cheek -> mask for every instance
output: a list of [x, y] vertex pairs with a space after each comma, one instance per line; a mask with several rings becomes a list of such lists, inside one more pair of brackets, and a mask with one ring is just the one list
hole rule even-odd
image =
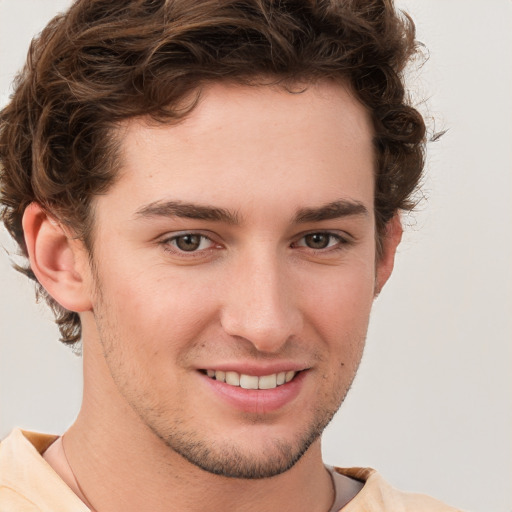
[[308, 280], [301, 288], [310, 292], [302, 294], [302, 310], [306, 324], [311, 325], [324, 341], [332, 357], [339, 358], [341, 354], [347, 361], [359, 358], [363, 347], [374, 297], [374, 282], [375, 276], [373, 266], [365, 264], [346, 272], [341, 268], [337, 268], [327, 276], [314, 278], [308, 275]]
[[307, 301], [309, 305], [306, 309], [313, 313], [316, 317], [326, 319], [325, 326], [335, 322], [335, 318], [351, 319], [351, 323], [355, 323], [359, 320], [364, 320], [369, 314], [374, 297], [375, 279], [375, 272], [373, 266], [363, 264], [348, 271], [342, 268], [336, 268], [325, 275], [317, 275], [305, 276], [302, 295]]
[[164, 351], [179, 350], [180, 346], [189, 344], [211, 318], [214, 310], [211, 304], [211, 294], [206, 294], [201, 280], [192, 279], [187, 274], [171, 272], [165, 267], [156, 267], [152, 269], [146, 267], [145, 271], [137, 272], [120, 269], [110, 274], [108, 281], [102, 284], [103, 302], [110, 310], [118, 337], [123, 339], [123, 346], [131, 345], [132, 349], [147, 358], [155, 358]]

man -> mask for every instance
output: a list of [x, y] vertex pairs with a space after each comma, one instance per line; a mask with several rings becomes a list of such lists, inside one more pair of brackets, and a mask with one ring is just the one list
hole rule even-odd
[[83, 343], [84, 398], [76, 423], [60, 438], [16, 431], [0, 446], [0, 510], [230, 510], [249, 511], [454, 510], [432, 499], [394, 491], [373, 469], [330, 469], [321, 462], [320, 436], [348, 392], [361, 358], [372, 302], [390, 276], [401, 235], [400, 211], [410, 209], [423, 164], [424, 125], [421, 117], [406, 101], [400, 74], [415, 48], [413, 23], [397, 15], [390, 2], [139, 1], [83, 0], [51, 22], [34, 45], [12, 99], [0, 117], [0, 150], [3, 221], [30, 261], [24, 272], [35, 280], [54, 311], [65, 344]]

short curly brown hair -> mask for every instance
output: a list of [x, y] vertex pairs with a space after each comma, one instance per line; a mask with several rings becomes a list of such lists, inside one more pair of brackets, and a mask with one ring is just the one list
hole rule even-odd
[[[417, 50], [414, 25], [408, 15], [397, 12], [390, 0], [77, 0], [67, 12], [54, 18], [31, 45], [26, 65], [16, 79], [11, 102], [0, 112], [0, 166], [1, 218], [26, 257], [21, 218], [26, 207], [35, 200], [88, 243], [92, 221], [89, 207], [93, 196], [106, 191], [116, 177], [116, 145], [112, 134], [121, 121], [137, 116], [151, 116], [162, 123], [180, 119], [191, 110], [182, 108], [184, 98], [207, 82], [225, 80], [256, 85], [266, 81], [288, 85], [328, 78], [348, 82], [358, 99], [368, 109], [373, 120], [376, 157], [375, 182], [375, 206], [378, 244], [386, 225], [396, 212], [413, 208], [411, 195], [418, 186], [424, 164], [425, 125], [421, 116], [408, 102], [403, 83], [403, 69]], [[81, 338], [79, 314], [63, 309], [36, 283], [54, 311], [64, 343], [73, 344]], [[21, 270], [37, 282], [29, 266]]]

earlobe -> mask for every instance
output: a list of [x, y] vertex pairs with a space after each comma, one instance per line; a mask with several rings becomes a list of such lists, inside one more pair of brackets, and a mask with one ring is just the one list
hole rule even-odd
[[375, 289], [375, 297], [379, 294], [393, 271], [395, 257], [397, 248], [402, 238], [403, 230], [398, 212], [388, 223], [382, 241], [382, 252], [377, 262]]
[[73, 239], [63, 226], [45, 212], [39, 204], [31, 203], [25, 210], [23, 218], [23, 229], [31, 268], [39, 282], [52, 297], [62, 306], [70, 311], [81, 312], [89, 310], [91, 306], [84, 275], [86, 267], [84, 264], [85, 252], [79, 241]]

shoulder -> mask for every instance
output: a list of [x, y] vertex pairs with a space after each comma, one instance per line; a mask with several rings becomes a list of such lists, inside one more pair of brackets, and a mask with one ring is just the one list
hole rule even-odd
[[41, 454], [58, 438], [58, 436], [25, 432], [19, 429], [14, 429], [10, 435], [0, 442], [0, 484], [10, 480], [13, 474], [26, 468], [26, 464], [35, 462], [44, 464]]
[[21, 430], [16, 429], [6, 438], [0, 442], [0, 508], [1, 512], [36, 512], [40, 509], [28, 498], [24, 494], [18, 483], [23, 480], [23, 474], [27, 469], [27, 463], [30, 463], [31, 450], [38, 453], [30, 448], [32, 446], [24, 436]]
[[16, 429], [0, 443], [0, 512], [53, 512], [57, 510], [71, 510], [82, 512], [89, 511], [46, 462], [41, 455], [59, 436], [26, 432]]
[[341, 510], [344, 512], [438, 512], [461, 512], [460, 510], [445, 504], [427, 495], [407, 492], [398, 490], [389, 484], [376, 470], [369, 468], [335, 468], [335, 471], [340, 474], [364, 482], [364, 486], [357, 496]]

